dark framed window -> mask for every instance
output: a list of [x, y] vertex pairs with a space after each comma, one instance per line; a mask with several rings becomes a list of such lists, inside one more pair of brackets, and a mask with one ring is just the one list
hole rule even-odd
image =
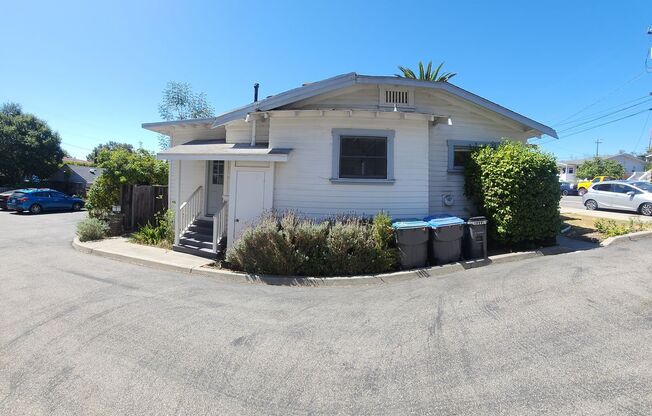
[[452, 167], [456, 170], [460, 170], [464, 169], [464, 167], [467, 161], [472, 148], [468, 146], [454, 146], [453, 153], [453, 163]]
[[499, 140], [447, 140], [448, 150], [448, 171], [452, 173], [462, 173], [471, 151], [476, 147], [488, 145], [494, 147], [499, 145]]
[[388, 155], [387, 146], [387, 137], [351, 136], [340, 136], [339, 173], [339, 178], [362, 179], [387, 179], [387, 159]]

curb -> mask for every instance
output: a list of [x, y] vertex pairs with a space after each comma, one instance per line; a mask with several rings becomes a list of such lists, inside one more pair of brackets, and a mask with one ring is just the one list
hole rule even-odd
[[492, 256], [486, 259], [464, 261], [438, 266], [376, 275], [321, 277], [255, 275], [203, 266], [195, 267], [187, 267], [166, 263], [148, 260], [137, 257], [114, 253], [91, 247], [81, 242], [76, 237], [72, 243], [73, 248], [84, 253], [168, 271], [187, 273], [194, 275], [215, 278], [232, 283], [254, 283], [271, 285], [313, 287], [355, 286], [360, 285], [386, 284], [412, 280], [443, 276], [453, 273], [494, 264], [499, 264], [525, 260], [542, 256], [567, 253], [573, 250], [558, 246], [548, 247], [532, 251], [503, 254]]
[[638, 232], [625, 235], [613, 237], [609, 237], [599, 244], [602, 247], [607, 247], [607, 246], [620, 244], [626, 241], [637, 241], [649, 238], [652, 238], [652, 231], [642, 231]]

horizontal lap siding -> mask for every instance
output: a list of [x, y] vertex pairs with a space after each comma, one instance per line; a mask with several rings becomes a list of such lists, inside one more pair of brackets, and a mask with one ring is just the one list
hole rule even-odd
[[[453, 126], [439, 125], [430, 128], [430, 138], [429, 157], [430, 161], [429, 210], [433, 213], [447, 213], [458, 216], [467, 217], [476, 213], [472, 203], [464, 196], [464, 175], [457, 173], [448, 173], [448, 140], [495, 140], [505, 137], [517, 140], [525, 140], [524, 132], [497, 123], [468, 111], [449, 107], [448, 110], [453, 122]], [[452, 194], [454, 201], [452, 206], [444, 206], [442, 195]]]
[[[354, 213], [362, 215], [372, 215], [383, 209], [395, 217], [420, 217], [428, 212], [428, 139], [427, 122], [422, 121], [363, 119], [353, 119], [345, 117], [271, 117], [270, 122], [270, 147], [288, 147], [293, 149], [289, 161], [284, 163], [276, 163], [274, 198], [274, 209], [279, 210], [296, 210], [308, 216], [319, 217], [343, 213]], [[353, 184], [335, 184], [330, 182], [332, 166], [332, 132], [333, 128], [376, 129], [395, 129], [394, 154], [394, 169], [395, 183], [391, 185]]]

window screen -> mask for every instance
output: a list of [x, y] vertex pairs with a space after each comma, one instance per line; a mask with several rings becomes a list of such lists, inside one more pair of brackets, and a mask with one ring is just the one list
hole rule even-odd
[[387, 137], [370, 137], [340, 136], [340, 151], [339, 178], [381, 179], [387, 179]]

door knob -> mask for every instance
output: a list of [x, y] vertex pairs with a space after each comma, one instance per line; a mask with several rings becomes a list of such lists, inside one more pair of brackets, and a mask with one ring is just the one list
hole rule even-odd
[[239, 222], [239, 218], [238, 220], [236, 217], [235, 222]]

